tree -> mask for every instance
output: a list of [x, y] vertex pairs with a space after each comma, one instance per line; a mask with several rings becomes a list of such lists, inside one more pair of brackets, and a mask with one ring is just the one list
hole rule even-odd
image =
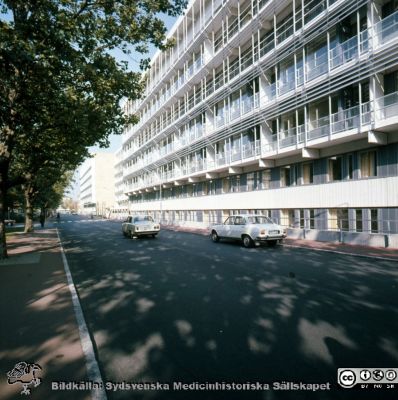
[[10, 187], [20, 184], [28, 185], [35, 175], [41, 173], [36, 167], [32, 168], [34, 161], [28, 165], [26, 156], [30, 147], [31, 153], [38, 149], [36, 143], [43, 145], [40, 157], [42, 163], [57, 162], [57, 153], [62, 147], [63, 155], [60, 163], [72, 159], [76, 166], [87, 153], [87, 147], [96, 144], [107, 146], [109, 134], [120, 134], [124, 126], [137, 121], [136, 116], [125, 116], [120, 106], [121, 98], [138, 99], [143, 89], [141, 74], [128, 71], [126, 63], [116, 61], [109, 52], [117, 48], [128, 54], [130, 45], [137, 51], [145, 52], [150, 42], [162, 50], [173, 43], [165, 41], [165, 29], [160, 13], [176, 15], [182, 12], [186, 4], [186, 0], [118, 0], [27, 0], [23, 1], [3, 0], [0, 4], [4, 16], [0, 22], [0, 259], [7, 256], [5, 237], [4, 216], [7, 192]]

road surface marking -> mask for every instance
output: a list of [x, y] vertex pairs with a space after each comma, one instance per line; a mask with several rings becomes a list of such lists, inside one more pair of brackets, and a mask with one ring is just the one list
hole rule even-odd
[[59, 234], [58, 229], [56, 229], [61, 250], [62, 258], [66, 275], [67, 276], [68, 286], [71, 293], [72, 300], [75, 314], [79, 330], [79, 333], [82, 347], [86, 360], [86, 365], [88, 377], [89, 380], [95, 382], [102, 383], [102, 389], [94, 390], [91, 391], [91, 396], [93, 400], [107, 400], [106, 392], [104, 388], [103, 381], [97, 361], [95, 356], [93, 344], [91, 340], [77, 293], [62, 244]]

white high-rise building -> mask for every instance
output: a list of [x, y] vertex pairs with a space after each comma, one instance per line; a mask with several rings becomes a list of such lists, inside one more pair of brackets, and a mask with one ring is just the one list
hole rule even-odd
[[115, 154], [111, 153], [95, 153], [93, 157], [86, 160], [80, 168], [79, 187], [80, 187], [79, 200], [79, 209], [81, 213], [105, 216], [109, 215], [111, 209], [115, 204], [115, 189], [114, 178], [115, 172], [114, 168], [115, 160]]
[[121, 148], [117, 150], [115, 157], [115, 169], [114, 173], [115, 195], [115, 204], [112, 210], [112, 217], [114, 218], [121, 219], [128, 215], [129, 205], [128, 197], [125, 193], [124, 189], [123, 172], [123, 149]]
[[398, 245], [398, 0], [193, 0], [168, 35], [176, 40], [174, 48], [155, 54], [146, 77], [146, 90], [143, 100], [126, 103], [125, 112], [139, 115], [140, 123], [125, 130], [123, 137], [123, 179], [132, 212], [149, 212], [166, 223], [205, 227], [223, 221], [229, 214], [252, 212], [268, 215], [279, 223], [288, 226], [290, 236], [382, 245]]

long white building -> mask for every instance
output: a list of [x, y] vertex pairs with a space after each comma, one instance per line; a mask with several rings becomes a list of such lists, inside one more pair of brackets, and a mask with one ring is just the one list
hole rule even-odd
[[115, 203], [115, 171], [114, 167], [115, 163], [115, 154], [111, 153], [95, 153], [92, 157], [87, 159], [79, 169], [79, 211], [87, 215], [92, 214], [97, 215], [108, 216]]
[[276, 221], [291, 228], [288, 233], [293, 236], [398, 247], [398, 0], [193, 0], [168, 35], [176, 40], [173, 49], [155, 54], [146, 77], [146, 91], [143, 100], [126, 103], [125, 112], [139, 115], [140, 123], [127, 128], [123, 136], [123, 181], [131, 212], [149, 212], [166, 223], [205, 226], [221, 221], [234, 212], [254, 212], [268, 215]]

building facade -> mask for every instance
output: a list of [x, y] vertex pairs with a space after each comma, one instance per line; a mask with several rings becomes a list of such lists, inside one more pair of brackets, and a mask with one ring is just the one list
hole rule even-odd
[[111, 211], [111, 217], [115, 219], [124, 219], [128, 215], [129, 207], [129, 200], [128, 196], [124, 193], [123, 170], [123, 149], [121, 148], [116, 151], [115, 157], [114, 176], [114, 186], [115, 196], [115, 202], [114, 206]]
[[91, 158], [87, 159], [81, 167], [79, 173], [79, 211], [84, 214], [89, 215], [95, 215], [108, 216], [115, 203], [115, 194], [114, 187], [115, 171], [114, 167], [115, 163], [115, 154], [111, 153], [97, 153]]
[[382, 245], [397, 246], [398, 220], [398, 0], [195, 0], [190, 3], [184, 16], [179, 19], [169, 34], [176, 42], [170, 50], [156, 53], [146, 77], [146, 91], [143, 100], [126, 103], [125, 112], [138, 114], [141, 122], [126, 129], [123, 138], [123, 173], [124, 191], [129, 197], [129, 207], [132, 212], [149, 212], [165, 223], [204, 226], [223, 221], [228, 215], [238, 212], [253, 212], [268, 215], [277, 222], [288, 227], [291, 236]]

